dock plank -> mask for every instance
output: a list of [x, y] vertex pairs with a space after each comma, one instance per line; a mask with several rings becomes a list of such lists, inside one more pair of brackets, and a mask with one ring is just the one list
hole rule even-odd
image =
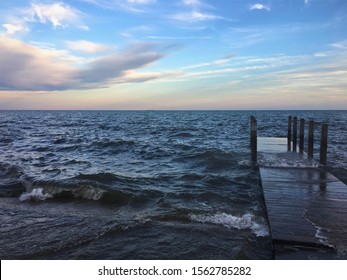
[[[305, 154], [287, 151], [287, 138], [258, 138], [259, 168], [263, 191], [274, 248], [275, 258], [306, 258], [318, 258], [323, 259], [338, 258], [338, 250], [346, 250], [347, 246], [347, 186], [312, 160], [307, 160]], [[298, 250], [303, 250], [299, 255]], [[332, 250], [337, 254], [332, 254]]]

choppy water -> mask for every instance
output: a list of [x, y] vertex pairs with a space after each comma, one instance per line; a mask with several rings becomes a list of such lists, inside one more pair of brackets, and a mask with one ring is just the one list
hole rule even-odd
[[347, 111], [169, 111], [0, 111], [0, 207], [1, 221], [0, 257], [4, 259], [13, 258], [62, 259], [270, 259], [272, 254], [258, 170], [247, 164], [249, 157], [249, 118], [252, 113], [258, 120], [258, 136], [286, 137], [288, 115], [315, 119], [318, 128], [321, 122], [329, 122], [329, 139], [328, 166], [341, 177], [347, 178]]

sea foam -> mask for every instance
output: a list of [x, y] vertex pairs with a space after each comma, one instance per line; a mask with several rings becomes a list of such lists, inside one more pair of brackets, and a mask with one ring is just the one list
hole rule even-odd
[[28, 201], [32, 200], [37, 201], [42, 201], [50, 198], [59, 197], [63, 192], [67, 196], [69, 196], [73, 198], [91, 200], [98, 200], [103, 197], [103, 196], [106, 191], [100, 188], [90, 186], [86, 185], [79, 185], [78, 187], [74, 188], [55, 187], [55, 188], [50, 187], [42, 188], [35, 188], [31, 191], [22, 193], [19, 198], [20, 201]]
[[249, 213], [244, 214], [240, 217], [229, 214], [223, 213], [217, 213], [213, 215], [200, 215], [190, 214], [190, 218], [192, 221], [204, 223], [210, 223], [220, 225], [222, 225], [227, 228], [235, 228], [240, 230], [245, 229], [250, 229], [256, 236], [260, 237], [269, 236], [269, 231], [268, 227], [264, 224], [257, 223], [255, 220], [255, 216]]
[[52, 198], [53, 196], [49, 194], [45, 193], [43, 193], [43, 189], [41, 188], [35, 188], [30, 192], [24, 192], [19, 198], [20, 201], [40, 200], [45, 200], [48, 198]]

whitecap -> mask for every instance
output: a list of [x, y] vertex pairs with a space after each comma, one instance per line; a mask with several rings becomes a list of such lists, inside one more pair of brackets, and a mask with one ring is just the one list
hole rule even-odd
[[22, 193], [20, 197], [19, 198], [20, 201], [40, 200], [45, 200], [48, 198], [52, 198], [53, 196], [47, 193], [43, 193], [43, 189], [41, 188], [35, 188], [30, 192], [26, 192]]
[[262, 155], [258, 161], [259, 165], [263, 167], [278, 168], [317, 168], [320, 166], [319, 165], [316, 161], [312, 160], [307, 160], [307, 159], [303, 157], [299, 157], [295, 154], [290, 156], [290, 154], [286, 154], [287, 158], [282, 158], [276, 155], [275, 156], [269, 155]]
[[222, 225], [227, 228], [235, 228], [240, 230], [245, 229], [250, 229], [256, 236], [260, 237], [269, 236], [269, 230], [265, 223], [260, 224], [255, 221], [255, 216], [249, 213], [244, 214], [240, 217], [229, 214], [223, 213], [217, 213], [213, 215], [201, 215], [191, 214], [190, 217], [191, 220], [196, 222], [207, 223]]

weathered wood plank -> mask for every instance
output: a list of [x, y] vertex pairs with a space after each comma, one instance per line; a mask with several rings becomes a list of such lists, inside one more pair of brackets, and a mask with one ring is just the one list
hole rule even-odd
[[[312, 253], [312, 250], [319, 250], [316, 255], [320, 258], [332, 258], [331, 251], [333, 246], [335, 251], [346, 246], [347, 242], [347, 186], [332, 175], [326, 171], [319, 168], [306, 168], [278, 167], [274, 166], [268, 167], [262, 166], [260, 161], [260, 167], [259, 167], [263, 190], [274, 247], [275, 255], [275, 259], [277, 254], [282, 258], [288, 257], [286, 249], [284, 254], [283, 244], [289, 244], [292, 246], [304, 246], [305, 248], [300, 256], [304, 256], [307, 252], [307, 248], [311, 248], [308, 252]], [[270, 155], [276, 160], [281, 159], [289, 161], [300, 157], [300, 153], [290, 152], [287, 151], [287, 138], [258, 138], [258, 151], [262, 154]], [[291, 252], [301, 250], [297, 248]], [[322, 247], [326, 248], [322, 251]]]

